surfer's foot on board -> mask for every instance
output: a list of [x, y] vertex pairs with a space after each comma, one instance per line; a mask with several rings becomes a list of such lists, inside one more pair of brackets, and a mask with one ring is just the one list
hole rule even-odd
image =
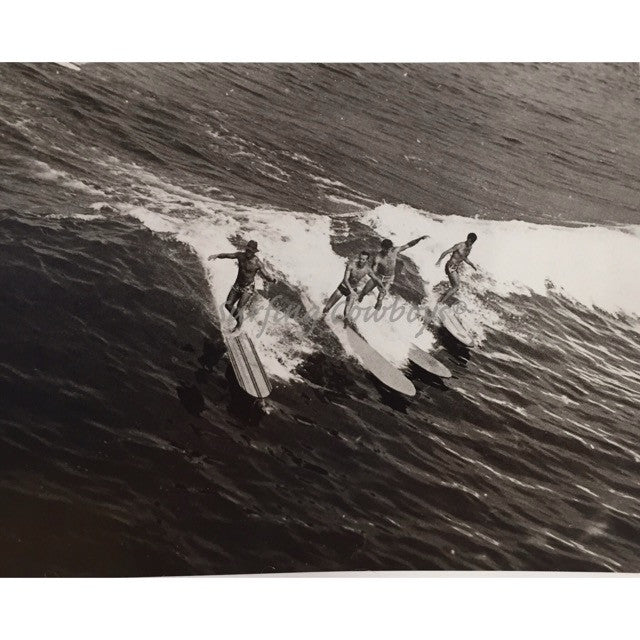
[[344, 316], [343, 319], [343, 325], [346, 330], [346, 328], [350, 328], [354, 329], [354, 326], [352, 320], [348, 316]]
[[231, 336], [238, 335], [240, 333], [242, 328], [240, 323], [237, 320], [233, 321], [230, 320], [226, 325], [225, 329], [227, 334]]

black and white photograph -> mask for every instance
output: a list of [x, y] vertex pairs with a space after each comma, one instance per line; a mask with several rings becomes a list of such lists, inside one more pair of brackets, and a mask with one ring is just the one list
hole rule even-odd
[[33, 62], [0, 64], [0, 512], [0, 574], [4, 577], [127, 577], [370, 571], [554, 571], [627, 573], [640, 571], [640, 188], [639, 63], [61, 63]]

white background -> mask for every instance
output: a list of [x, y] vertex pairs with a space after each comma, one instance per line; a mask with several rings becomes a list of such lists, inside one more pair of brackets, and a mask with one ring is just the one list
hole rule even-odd
[[[242, 577], [99, 580], [0, 580], [0, 632], [3, 638], [182, 638], [352, 638], [475, 637], [500, 638], [636, 638], [640, 584], [637, 576], [579, 576], [575, 574], [494, 574], [442, 573], [363, 576], [251, 578]], [[0, 61], [261, 61], [265, 62], [344, 61], [638, 61], [640, 57], [638, 11], [628, 2], [485, 2], [410, 2], [286, 1], [164, 2], [16, 2], [1, 11]]]
[[80, 0], [6, 1], [0, 14], [0, 56], [1, 60], [112, 61], [349, 61], [407, 61], [422, 62], [471, 61], [638, 61], [639, 28], [637, 3], [618, 0], [573, 2], [569, 0], [537, 0], [533, 2], [499, 2], [495, 0], [422, 2], [406, 0], [322, 0], [205, 1], [183, 0], [166, 1], [118, 0], [103, 2]]

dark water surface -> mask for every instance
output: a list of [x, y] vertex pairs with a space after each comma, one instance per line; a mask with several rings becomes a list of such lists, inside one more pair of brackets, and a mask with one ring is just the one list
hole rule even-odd
[[[0, 514], [0, 575], [139, 575], [368, 569], [519, 569], [639, 571], [640, 529], [640, 230], [638, 174], [640, 163], [638, 65], [83, 65], [80, 71], [47, 65], [0, 65]], [[480, 236], [471, 256], [481, 270], [463, 273], [462, 299], [480, 346], [467, 351], [434, 324], [421, 336], [432, 353], [453, 371], [445, 383], [409, 366], [405, 353], [416, 329], [404, 321], [359, 327], [367, 339], [404, 370], [418, 389], [415, 398], [398, 397], [371, 378], [326, 326], [292, 316], [251, 329], [275, 390], [265, 407], [252, 402], [237, 387], [225, 355], [216, 311], [234, 276], [234, 265], [205, 261], [208, 254], [232, 249], [253, 236], [280, 282], [258, 294], [253, 308], [261, 318], [284, 302], [304, 308], [321, 303], [343, 275], [344, 257], [389, 236], [399, 243], [425, 233], [432, 237], [407, 252], [390, 300], [433, 307], [445, 274], [433, 264], [441, 252], [473, 230]]]

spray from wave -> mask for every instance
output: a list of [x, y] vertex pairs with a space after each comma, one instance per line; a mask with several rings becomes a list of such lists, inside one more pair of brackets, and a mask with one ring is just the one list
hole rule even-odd
[[[640, 313], [640, 294], [635, 274], [640, 272], [640, 227], [562, 227], [524, 222], [471, 219], [460, 216], [442, 216], [403, 205], [382, 204], [371, 210], [355, 210], [350, 218], [399, 244], [425, 233], [430, 237], [404, 253], [415, 263], [423, 283], [423, 304], [420, 313], [410, 313], [412, 305], [395, 294], [386, 297], [382, 316], [372, 314], [373, 296], [363, 301], [364, 310], [354, 323], [365, 339], [384, 356], [399, 367], [406, 363], [409, 347], [413, 343], [428, 351], [435, 343], [434, 326], [423, 326], [422, 311], [432, 309], [446, 284], [446, 277], [435, 263], [441, 252], [462, 239], [473, 229], [479, 237], [472, 254], [480, 272], [465, 271], [460, 297], [464, 300], [467, 322], [479, 343], [485, 341], [489, 331], [506, 331], [505, 314], [495, 296], [503, 300], [513, 295], [546, 296], [553, 292], [571, 301], [612, 314], [622, 313], [635, 321]], [[127, 201], [113, 206], [122, 213], [135, 217], [154, 232], [167, 233], [189, 245], [200, 258], [208, 278], [219, 322], [226, 294], [233, 283], [237, 265], [232, 261], [207, 261], [209, 254], [236, 251], [249, 237], [259, 240], [260, 254], [310, 313], [316, 314], [342, 278], [346, 262], [332, 247], [335, 223], [332, 217], [264, 207], [244, 207], [224, 199], [218, 192], [213, 197], [171, 184], [136, 165], [124, 166], [113, 158], [103, 162], [113, 173], [129, 176]], [[253, 333], [260, 336], [260, 347], [268, 373], [287, 381], [296, 377], [294, 372], [305, 356], [318, 349], [305, 323], [276, 309], [264, 291], [253, 300]], [[343, 236], [349, 233], [349, 218], [337, 216]], [[108, 205], [100, 201], [92, 206], [97, 213]], [[394, 308], [404, 311], [389, 321]], [[55, 180], [67, 180], [61, 172], [55, 173]], [[508, 314], [518, 315], [513, 304]], [[278, 317], [277, 326], [267, 320]]]
[[640, 271], [640, 226], [612, 227], [567, 227], [543, 225], [520, 221], [500, 221], [452, 216], [443, 216], [401, 205], [384, 204], [362, 215], [359, 221], [368, 225], [378, 233], [399, 243], [423, 234], [430, 236], [427, 240], [406, 252], [416, 264], [427, 287], [425, 294], [429, 294], [429, 288], [444, 278], [442, 268], [434, 265], [442, 251], [463, 240], [470, 231], [476, 232], [480, 238], [473, 248], [473, 259], [480, 269], [478, 275], [467, 270], [463, 279], [472, 282], [473, 289], [480, 295], [491, 292], [505, 298], [512, 294], [544, 296], [554, 292], [590, 308], [596, 307], [612, 314], [623, 313], [632, 316], [640, 316], [640, 286], [637, 276]]

